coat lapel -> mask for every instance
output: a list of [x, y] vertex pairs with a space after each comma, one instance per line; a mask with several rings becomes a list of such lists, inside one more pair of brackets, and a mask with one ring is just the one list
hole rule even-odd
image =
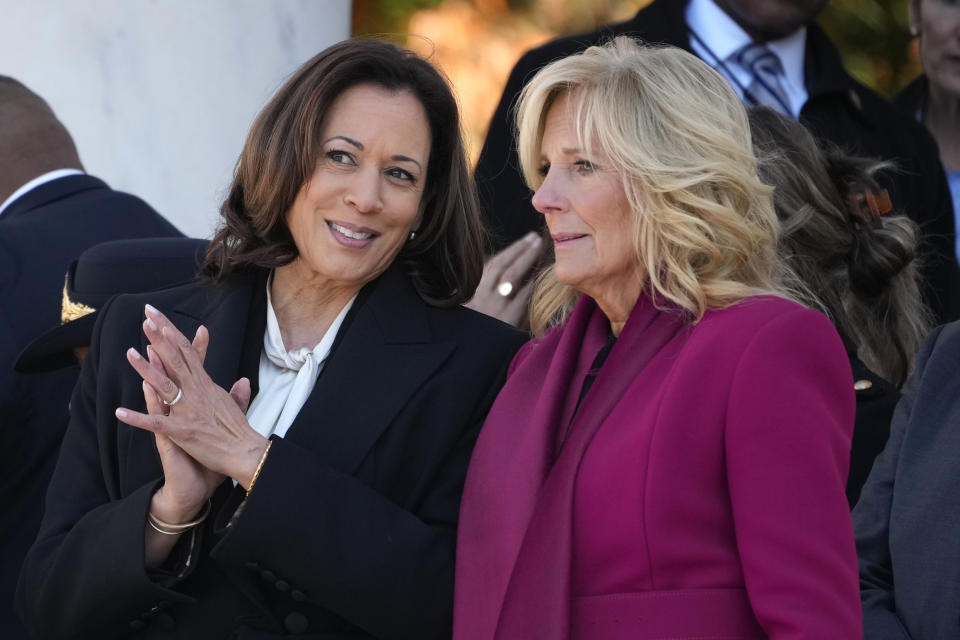
[[[569, 632], [570, 570], [572, 546], [573, 496], [577, 472], [589, 444], [610, 413], [656, 355], [682, 331], [684, 315], [676, 311], [659, 311], [645, 295], [640, 300], [589, 393], [572, 419], [568, 436], [541, 489], [514, 566], [504, 599], [495, 636], [498, 640], [508, 640], [535, 637], [566, 638]], [[594, 306], [593, 317], [602, 317], [601, 311]]]
[[584, 295], [562, 328], [557, 328], [523, 348], [489, 414], [480, 435], [470, 463], [463, 494], [458, 535], [454, 637], [458, 640], [492, 640], [498, 619], [513, 569], [543, 485], [555, 460], [557, 435], [573, 413], [579, 390], [593, 357], [605, 342], [610, 327], [601, 314], [594, 315], [595, 305]]
[[[286, 435], [287, 440], [298, 443], [316, 453], [321, 461], [344, 473], [353, 474], [376, 441], [418, 389], [453, 352], [454, 344], [434, 342], [424, 305], [409, 280], [398, 267], [392, 267], [377, 280], [366, 287], [352, 308], [313, 391]], [[376, 397], [370, 397], [370, 389], [382, 389]]]

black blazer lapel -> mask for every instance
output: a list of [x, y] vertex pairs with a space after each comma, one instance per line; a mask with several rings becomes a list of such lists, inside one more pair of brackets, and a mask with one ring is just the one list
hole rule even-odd
[[[298, 443], [315, 452], [323, 462], [345, 473], [353, 474], [378, 438], [416, 392], [453, 352], [454, 344], [433, 342], [425, 305], [399, 267], [395, 266], [361, 292], [322, 371], [314, 389], [286, 436], [287, 440]], [[376, 397], [370, 397], [369, 389], [385, 389]]]

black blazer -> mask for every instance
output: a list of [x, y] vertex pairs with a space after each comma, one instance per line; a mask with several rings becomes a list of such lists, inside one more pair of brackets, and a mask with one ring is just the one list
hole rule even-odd
[[856, 411], [855, 424], [851, 447], [851, 457], [846, 490], [847, 498], [851, 509], [855, 506], [876, 458], [882, 452], [890, 434], [891, 423], [896, 406], [901, 396], [899, 390], [892, 384], [872, 371], [856, 356], [855, 351], [848, 351], [854, 383], [865, 382], [870, 384], [861, 384], [862, 388], [856, 390]]
[[[844, 69], [841, 58], [825, 33], [816, 25], [809, 26], [807, 34], [805, 68], [805, 84], [809, 97], [801, 112], [801, 121], [819, 136], [857, 154], [896, 162], [897, 170], [883, 172], [878, 179], [889, 191], [894, 204], [918, 223], [924, 232], [923, 241], [925, 293], [940, 323], [960, 317], [960, 273], [956, 263], [952, 201], [935, 142], [923, 126], [903, 114], [871, 90], [856, 82]], [[690, 51], [689, 30], [685, 21], [686, 0], [656, 0], [627, 21], [605, 26], [592, 32], [560, 38], [527, 52], [514, 67], [492, 120], [475, 173], [486, 222], [491, 227], [497, 250], [543, 224], [530, 202], [530, 193], [520, 172], [513, 131], [513, 107], [524, 84], [545, 64], [624, 34], [652, 43], [669, 44]]]
[[925, 75], [920, 75], [899, 93], [893, 98], [893, 104], [899, 108], [909, 117], [916, 119], [917, 114], [925, 107], [929, 92], [929, 81]]
[[112, 413], [117, 406], [143, 407], [140, 379], [123, 358], [128, 346], [146, 347], [140, 327], [146, 301], [160, 308], [189, 337], [202, 322], [212, 335], [204, 368], [224, 388], [244, 374], [255, 382], [265, 326], [265, 274], [250, 274], [221, 285], [194, 284], [157, 294], [118, 297], [104, 309], [95, 329], [93, 345], [72, 400], [71, 420], [51, 486], [41, 531], [24, 564], [16, 601], [29, 629], [40, 638], [82, 637], [107, 638], [139, 630], [140, 637], [225, 638], [270, 638], [289, 632], [315, 637], [442, 638], [451, 633], [454, 548], [460, 495], [472, 447], [512, 356], [526, 336], [500, 322], [463, 308], [439, 309], [423, 303], [400, 268], [394, 267], [364, 288], [347, 317], [314, 390], [285, 437], [275, 439], [256, 486], [237, 518], [231, 519], [245, 493], [228, 480], [218, 489], [189, 567], [149, 573], [144, 567], [144, 526], [150, 498], [161, 482], [161, 467], [152, 434], [119, 424]]
[[88, 175], [75, 175], [48, 182], [17, 198], [0, 216], [0, 470], [0, 578], [0, 637], [7, 639], [26, 638], [26, 633], [13, 611], [12, 602], [21, 560], [36, 535], [42, 513], [44, 496], [67, 421], [67, 404], [79, 370], [75, 367], [40, 375], [20, 375], [12, 369], [17, 356], [27, 343], [42, 332], [59, 324], [65, 272], [72, 261], [87, 248], [101, 242], [125, 238], [182, 235], [140, 198], [110, 189], [103, 181]]

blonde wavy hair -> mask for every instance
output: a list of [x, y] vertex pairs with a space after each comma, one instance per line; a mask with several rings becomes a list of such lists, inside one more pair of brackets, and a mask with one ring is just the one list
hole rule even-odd
[[[778, 223], [773, 206], [772, 189], [759, 181], [746, 112], [736, 94], [716, 71], [689, 53], [673, 47], [651, 47], [622, 36], [606, 44], [551, 63], [538, 72], [521, 93], [516, 117], [519, 158], [527, 184], [536, 190], [540, 185], [541, 146], [547, 114], [560, 95], [567, 95], [581, 148], [589, 155], [595, 148], [603, 151], [618, 174], [634, 214], [633, 235], [640, 273], [646, 274], [645, 292], [655, 300], [659, 296], [687, 311], [695, 324], [707, 310], [726, 307], [761, 293], [794, 298], [784, 283], [786, 268], [777, 255]], [[557, 280], [550, 266], [538, 277], [531, 307], [531, 328], [536, 336], [566, 319], [580, 293]]]

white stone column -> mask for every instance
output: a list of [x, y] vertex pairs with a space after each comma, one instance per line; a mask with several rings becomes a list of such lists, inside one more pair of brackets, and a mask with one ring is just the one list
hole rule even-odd
[[33, 0], [0, 0], [0, 74], [12, 76], [46, 99], [73, 136], [87, 172], [103, 179], [113, 187], [140, 196], [191, 237], [209, 237], [216, 223], [218, 207], [229, 184], [245, 135], [257, 112], [291, 72], [323, 48], [349, 36], [351, 0]]

